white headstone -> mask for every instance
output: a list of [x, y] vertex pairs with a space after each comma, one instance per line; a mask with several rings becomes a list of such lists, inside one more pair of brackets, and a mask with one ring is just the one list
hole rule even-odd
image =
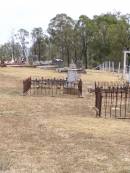
[[68, 70], [67, 81], [70, 82], [74, 82], [78, 80], [78, 77], [76, 65], [73, 63], [71, 63]]
[[67, 81], [70, 82], [74, 82], [78, 80], [77, 70], [75, 69], [69, 69], [68, 72]]

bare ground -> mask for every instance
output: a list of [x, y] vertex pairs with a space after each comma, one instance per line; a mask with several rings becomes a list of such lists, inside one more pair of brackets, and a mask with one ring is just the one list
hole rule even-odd
[[93, 84], [95, 80], [102, 81], [114, 81], [119, 80], [117, 75], [109, 73], [103, 73], [92, 71], [88, 71], [88, 73], [81, 75], [84, 83], [84, 98], [70, 97], [40, 97], [22, 96], [22, 79], [23, 79], [29, 76], [52, 76], [63, 77], [67, 75], [54, 72], [37, 69], [17, 68], [1, 68], [0, 71], [0, 173], [4, 172], [5, 173], [130, 173], [130, 120], [122, 120], [95, 118], [95, 112], [93, 108], [94, 104], [93, 96], [87, 92], [87, 87]]

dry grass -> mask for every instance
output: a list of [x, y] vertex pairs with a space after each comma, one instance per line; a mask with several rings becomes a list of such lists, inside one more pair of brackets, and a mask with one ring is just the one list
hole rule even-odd
[[118, 76], [108, 73], [101, 74], [103, 73], [93, 71], [89, 71], [81, 76], [85, 84], [84, 87], [84, 98], [80, 98], [72, 97], [68, 98], [54, 97], [33, 97], [20, 95], [21, 93], [21, 89], [22, 79], [23, 79], [29, 76], [50, 76], [65, 77], [67, 74], [62, 74], [52, 71], [47, 71], [39, 69], [17, 68], [1, 68], [0, 71], [0, 172], [15, 173], [130, 173], [130, 120], [100, 119], [95, 118], [95, 113], [92, 108], [94, 103], [91, 95], [87, 93], [87, 86], [92, 85], [95, 80], [100, 81], [113, 81], [118, 80]]

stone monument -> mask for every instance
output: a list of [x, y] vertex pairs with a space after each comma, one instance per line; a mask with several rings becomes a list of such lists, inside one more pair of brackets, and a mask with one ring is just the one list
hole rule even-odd
[[76, 66], [73, 62], [71, 65], [70, 63], [70, 66], [68, 70], [67, 79], [67, 80], [69, 83], [76, 82], [78, 79], [78, 75]]
[[78, 93], [78, 88], [75, 86], [78, 86], [78, 79], [79, 79], [77, 71], [76, 65], [72, 62], [69, 67], [67, 77], [67, 82], [65, 86], [64, 87], [64, 94], [68, 94], [75, 95]]

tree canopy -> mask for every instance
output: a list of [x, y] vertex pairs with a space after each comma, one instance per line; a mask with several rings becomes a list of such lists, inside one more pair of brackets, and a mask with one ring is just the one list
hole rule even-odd
[[[29, 55], [36, 56], [39, 61], [41, 60], [57, 58], [63, 59], [65, 64], [69, 65], [72, 59], [76, 63], [80, 61], [87, 68], [95, 65], [104, 61], [111, 60], [117, 62], [121, 61], [123, 54], [122, 52], [124, 48], [128, 50], [130, 47], [130, 15], [128, 14], [123, 15], [119, 12], [115, 14], [109, 13], [99, 15], [95, 15], [92, 19], [85, 15], [80, 15], [78, 19], [76, 20], [73, 19], [66, 14], [62, 13], [57, 15], [53, 18], [49, 22], [47, 31], [43, 31], [42, 27], [35, 27], [30, 33], [30, 40]], [[12, 40], [0, 46], [0, 58], [11, 59], [12, 53], [16, 60], [19, 57], [25, 57], [26, 59], [27, 53], [27, 45], [29, 36], [29, 32], [24, 29], [19, 29], [17, 33], [14, 36]]]

